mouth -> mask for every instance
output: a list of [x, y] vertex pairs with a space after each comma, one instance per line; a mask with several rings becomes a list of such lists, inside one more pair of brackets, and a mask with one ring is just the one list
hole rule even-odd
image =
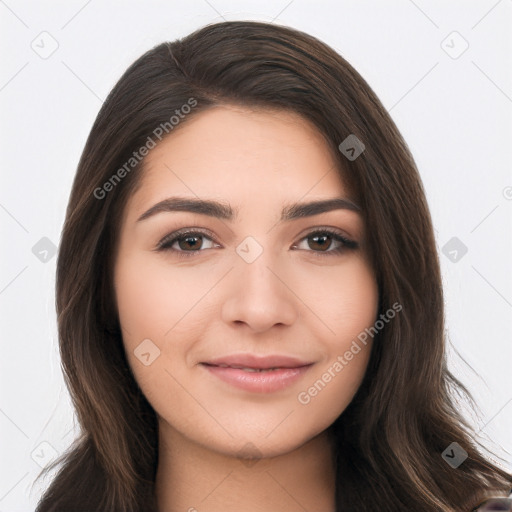
[[281, 367], [267, 368], [261, 368], [247, 367], [232, 365], [221, 364], [219, 365], [212, 365], [208, 363], [202, 363], [208, 366], [216, 366], [220, 368], [225, 368], [240, 369], [247, 372], [268, 372], [277, 370], [282, 369]]
[[304, 375], [314, 363], [289, 356], [257, 356], [249, 354], [241, 354], [223, 357], [200, 363], [207, 371], [226, 383], [246, 391], [262, 393], [275, 392], [289, 387]]

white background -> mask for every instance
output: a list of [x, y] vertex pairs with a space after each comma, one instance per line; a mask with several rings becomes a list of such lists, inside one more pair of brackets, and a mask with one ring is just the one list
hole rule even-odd
[[[2, 64], [0, 71], [1, 157], [0, 221], [3, 253], [0, 274], [0, 311], [2, 330], [0, 365], [0, 512], [33, 511], [44, 486], [31, 487], [40, 466], [69, 445], [74, 435], [73, 414], [60, 370], [54, 302], [55, 256], [42, 263], [31, 250], [43, 236], [58, 245], [71, 183], [85, 140], [104, 98], [130, 63], [155, 44], [184, 36], [202, 25], [216, 21], [250, 19], [275, 22], [306, 31], [331, 45], [361, 73], [388, 109], [410, 147], [422, 175], [435, 226], [439, 251], [454, 236], [469, 249], [456, 263], [441, 253], [450, 348], [450, 367], [472, 391], [482, 411], [471, 420], [491, 448], [505, 459], [505, 466], [512, 469], [512, 125], [512, 0], [451, 1], [400, 0], [386, 1], [238, 1], [218, 0], [122, 2], [86, 0], [39, 2], [0, 1]], [[59, 47], [46, 59], [36, 53], [50, 50], [53, 44]], [[473, 367], [474, 373], [463, 363], [457, 352]], [[459, 55], [466, 40], [470, 47]]]

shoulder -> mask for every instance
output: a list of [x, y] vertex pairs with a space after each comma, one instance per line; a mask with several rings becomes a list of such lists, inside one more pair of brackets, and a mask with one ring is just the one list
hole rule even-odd
[[512, 488], [508, 496], [509, 497], [502, 497], [488, 498], [477, 508], [471, 512], [489, 512], [493, 511], [512, 512]]

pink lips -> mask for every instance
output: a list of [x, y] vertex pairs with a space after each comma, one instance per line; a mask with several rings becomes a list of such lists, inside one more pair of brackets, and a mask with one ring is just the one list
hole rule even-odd
[[220, 379], [241, 389], [252, 392], [270, 393], [284, 389], [295, 382], [311, 367], [313, 363], [302, 361], [296, 358], [285, 356], [256, 356], [249, 354], [240, 354], [214, 359], [201, 363], [203, 367]]

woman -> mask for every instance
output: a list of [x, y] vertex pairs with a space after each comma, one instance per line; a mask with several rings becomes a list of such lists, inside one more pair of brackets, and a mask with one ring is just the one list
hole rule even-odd
[[57, 463], [63, 465], [36, 510], [141, 511], [319, 510], [324, 512], [362, 510], [465, 511], [508, 505], [512, 475], [488, 461], [456, 405], [453, 392], [469, 394], [446, 367], [441, 279], [431, 220], [419, 175], [405, 142], [375, 94], [357, 72], [333, 50], [307, 34], [271, 24], [252, 22], [227, 22], [208, 26], [179, 41], [159, 45], [135, 61], [115, 86], [96, 119], [79, 164], [66, 216], [57, 267], [57, 308], [62, 365], [83, 433]]

